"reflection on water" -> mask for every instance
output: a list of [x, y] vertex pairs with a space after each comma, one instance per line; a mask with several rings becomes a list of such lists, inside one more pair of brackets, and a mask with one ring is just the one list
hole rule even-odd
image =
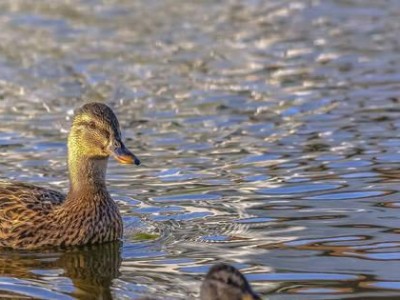
[[87, 0], [51, 1], [4, 0], [0, 2], [0, 176], [63, 190], [68, 189], [65, 141], [73, 109], [88, 100], [103, 101], [113, 107], [118, 116], [129, 147], [139, 154], [143, 164], [140, 168], [129, 168], [110, 162], [108, 174], [109, 189], [121, 209], [126, 229], [123, 246], [110, 245], [91, 249], [35, 253], [1, 251], [0, 296], [53, 299], [94, 297], [132, 299], [145, 295], [162, 298], [188, 299], [197, 297], [201, 278], [213, 263], [220, 260], [233, 264], [249, 276], [256, 290], [270, 299], [359, 299], [400, 297], [399, 216], [400, 111], [399, 106], [400, 55], [398, 34], [400, 27], [400, 1], [346, 0], [310, 1], [306, 0], [150, 1], [113, 0], [100, 2]]
[[[88, 299], [112, 299], [111, 284], [113, 279], [118, 277], [121, 264], [121, 249], [122, 243], [117, 242], [102, 245], [79, 248], [73, 248], [58, 252], [36, 252], [4, 250], [1, 254], [0, 259], [0, 275], [1, 281], [0, 288], [2, 291], [1, 297], [12, 297], [18, 295], [22, 295], [47, 299], [73, 299], [74, 297]], [[59, 288], [56, 290], [46, 290], [43, 280], [53, 282]], [[67, 284], [60, 278], [68, 278], [71, 282]]]

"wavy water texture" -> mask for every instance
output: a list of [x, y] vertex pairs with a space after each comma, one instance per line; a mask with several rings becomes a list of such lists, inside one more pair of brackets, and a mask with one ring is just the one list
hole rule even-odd
[[116, 0], [102, 1], [80, 0], [50, 1], [5, 0], [0, 2], [0, 177], [68, 190], [65, 142], [73, 110], [86, 101], [102, 101], [112, 106], [119, 117], [128, 146], [142, 159], [142, 167], [125, 167], [110, 161], [108, 176], [110, 191], [120, 207], [126, 228], [124, 243], [69, 251], [26, 252], [4, 251], [0, 252], [0, 297], [56, 299], [133, 299], [145, 295], [170, 299], [197, 298], [201, 277], [215, 261], [233, 263], [246, 274], [258, 292], [269, 299], [355, 299], [400, 298], [400, 203], [399, 199], [400, 127], [399, 91], [400, 69], [400, 2], [396, 0], [319, 0], [138, 1]]

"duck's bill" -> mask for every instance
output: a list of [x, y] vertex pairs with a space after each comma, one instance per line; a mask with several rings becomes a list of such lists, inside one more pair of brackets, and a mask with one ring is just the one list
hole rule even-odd
[[141, 162], [140, 161], [132, 152], [127, 149], [123, 143], [122, 144], [121, 142], [120, 147], [115, 148], [112, 154], [114, 154], [113, 155], [117, 161], [123, 164], [133, 164], [140, 165]]

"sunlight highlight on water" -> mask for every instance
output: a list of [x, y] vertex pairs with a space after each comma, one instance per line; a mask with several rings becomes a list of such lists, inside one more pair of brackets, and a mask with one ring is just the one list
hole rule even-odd
[[0, 256], [0, 297], [22, 297], [48, 299], [114, 298], [133, 299], [146, 295], [171, 299], [189, 299], [197, 297], [202, 276], [215, 261], [233, 263], [246, 274], [258, 292], [269, 299], [360, 299], [400, 297], [399, 191], [400, 133], [399, 87], [400, 53], [398, 40], [400, 1], [333, 1], [279, 0], [257, 1], [135, 1], [115, 0], [99, 2], [86, 0], [62, 1], [36, 1], [8, 0], [0, 2], [0, 150], [1, 177], [66, 190], [68, 186], [66, 167], [66, 138], [74, 108], [87, 101], [102, 101], [112, 106], [119, 118], [128, 145], [143, 160], [140, 168], [129, 168], [110, 161], [108, 173], [109, 190], [120, 207], [126, 228], [124, 242], [79, 250], [36, 252], [1, 251]]

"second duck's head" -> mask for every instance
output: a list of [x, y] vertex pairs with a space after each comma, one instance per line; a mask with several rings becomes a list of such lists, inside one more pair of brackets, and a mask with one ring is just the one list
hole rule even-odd
[[201, 300], [262, 300], [256, 293], [254, 293], [249, 283], [243, 274], [233, 266], [223, 263], [219, 263], [212, 267], [207, 274], [201, 286], [200, 297]]
[[70, 154], [70, 159], [76, 160], [81, 159], [106, 159], [110, 156], [112, 156], [121, 163], [126, 164], [134, 164], [139, 165], [140, 161], [132, 152], [127, 149], [122, 141], [119, 123], [113, 111], [105, 104], [93, 102], [84, 105], [76, 111], [73, 121], [72, 127], [68, 139], [68, 146]]

